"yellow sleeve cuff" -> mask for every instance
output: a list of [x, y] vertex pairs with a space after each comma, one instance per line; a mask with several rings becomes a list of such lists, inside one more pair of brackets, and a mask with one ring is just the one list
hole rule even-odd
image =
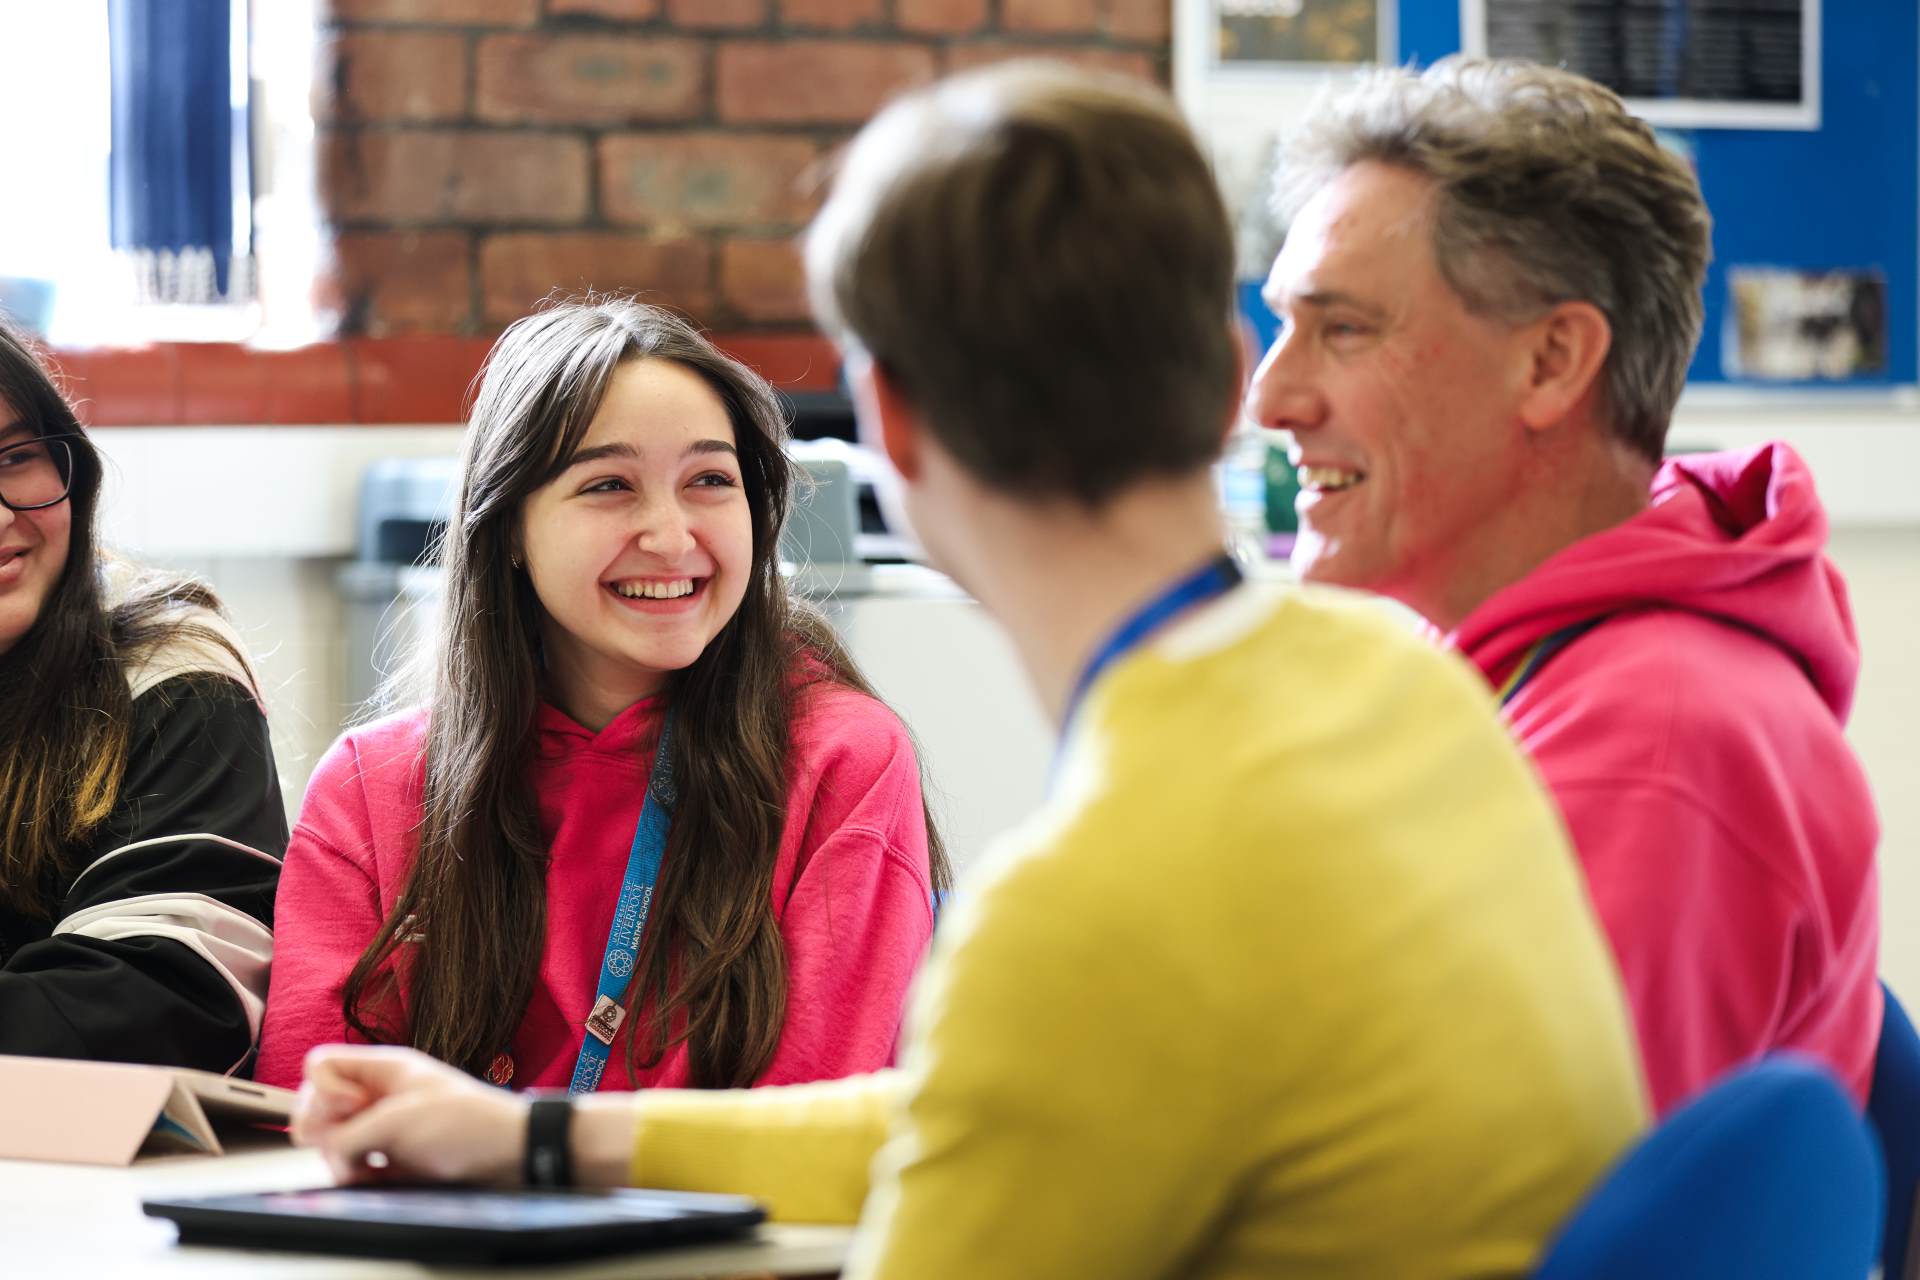
[[655, 1090], [636, 1095], [637, 1113], [630, 1177], [633, 1185], [653, 1188], [748, 1195], [764, 1203], [775, 1221], [847, 1224], [857, 1222], [868, 1191], [869, 1169], [905, 1093], [899, 1072], [890, 1070], [834, 1081], [746, 1090]]

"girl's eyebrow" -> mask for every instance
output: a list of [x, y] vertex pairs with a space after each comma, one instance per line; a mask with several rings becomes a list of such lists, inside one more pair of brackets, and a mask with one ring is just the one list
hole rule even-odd
[[610, 457], [618, 457], [631, 460], [637, 458], [637, 452], [629, 445], [622, 441], [579, 449], [556, 468], [555, 475], [559, 474], [578, 466]]
[[[624, 442], [612, 442], [605, 444], [581, 448], [548, 472], [547, 481], [555, 479], [576, 467], [609, 458], [638, 461], [640, 454], [632, 445]], [[690, 443], [682, 457], [716, 454], [724, 454], [738, 458], [738, 451], [734, 444], [718, 438], [703, 438]]]
[[[611, 457], [633, 460], [638, 458], [638, 451], [623, 441], [579, 449], [559, 467], [556, 475], [578, 466]], [[737, 456], [737, 449], [732, 443], [716, 438], [707, 438], [693, 441], [684, 452], [683, 456], [689, 456], [721, 453]]]

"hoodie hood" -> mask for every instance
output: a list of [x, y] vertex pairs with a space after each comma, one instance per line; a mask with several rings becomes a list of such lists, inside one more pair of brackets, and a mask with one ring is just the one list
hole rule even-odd
[[1658, 608], [1684, 610], [1743, 628], [1771, 640], [1794, 658], [1839, 722], [1845, 723], [1858, 675], [1858, 644], [1843, 579], [1825, 554], [1828, 524], [1807, 466], [1791, 448], [1777, 441], [1745, 451], [1681, 456], [1665, 462], [1652, 483], [1650, 508], [1631, 520], [1577, 542], [1483, 603], [1449, 639], [1497, 684], [1533, 645], [1562, 627], [1631, 610]]
[[558, 762], [583, 753], [638, 759], [651, 756], [664, 715], [666, 700], [664, 693], [656, 693], [631, 704], [599, 731], [586, 727], [551, 702], [543, 701], [538, 705], [535, 721], [537, 758], [543, 762]]

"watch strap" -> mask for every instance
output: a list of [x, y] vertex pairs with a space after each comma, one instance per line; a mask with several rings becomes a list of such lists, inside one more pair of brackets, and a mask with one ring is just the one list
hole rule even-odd
[[566, 1188], [574, 1186], [570, 1146], [570, 1124], [573, 1108], [570, 1095], [563, 1092], [554, 1095], [533, 1096], [529, 1106], [523, 1173], [526, 1185], [535, 1188]]

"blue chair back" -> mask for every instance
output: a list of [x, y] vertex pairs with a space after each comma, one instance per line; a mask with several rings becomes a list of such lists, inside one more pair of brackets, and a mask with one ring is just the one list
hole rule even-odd
[[1823, 1068], [1805, 1059], [1775, 1056], [1735, 1073], [1668, 1117], [1614, 1168], [1550, 1246], [1535, 1275], [1539, 1280], [1864, 1280], [1878, 1256], [1884, 1179], [1877, 1145], [1853, 1101]]
[[1920, 1038], [1903, 1007], [1883, 982], [1884, 1014], [1867, 1111], [1878, 1133], [1886, 1160], [1887, 1198], [1882, 1265], [1884, 1280], [1902, 1280], [1920, 1271], [1920, 1258], [1909, 1258], [1910, 1231], [1917, 1192], [1920, 1192]]

